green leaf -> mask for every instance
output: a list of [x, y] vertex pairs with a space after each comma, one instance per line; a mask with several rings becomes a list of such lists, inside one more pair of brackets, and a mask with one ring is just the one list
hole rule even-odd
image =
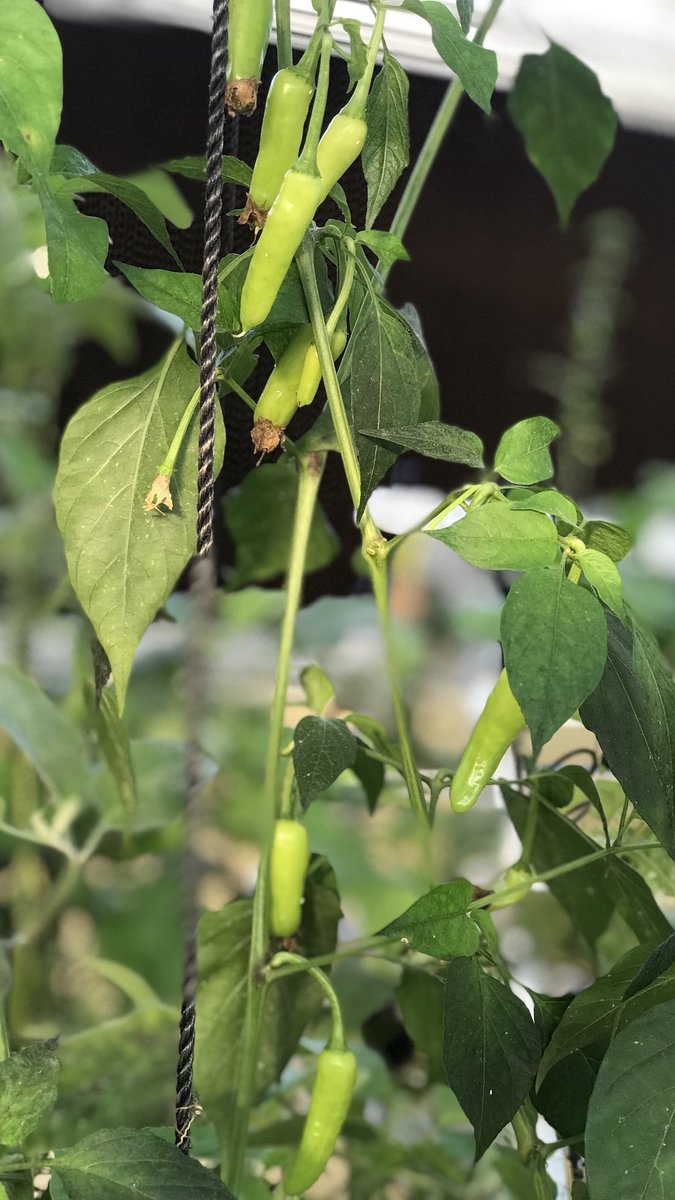
[[430, 535], [456, 551], [464, 560], [475, 566], [492, 569], [523, 570], [532, 567], [545, 567], [556, 562], [558, 555], [557, 535], [553, 524], [544, 514], [514, 511], [508, 504], [496, 501], [469, 512], [450, 526], [427, 531]]
[[[186, 747], [184, 743], [156, 738], [143, 738], [130, 741], [130, 766], [138, 783], [135, 809], [131, 814], [122, 801], [119, 788], [111, 774], [96, 777], [90, 789], [93, 801], [99, 809], [109, 829], [139, 835], [163, 828], [182, 818], [184, 810], [187, 775]], [[209, 777], [216, 771], [215, 765], [208, 760], [202, 766], [202, 778]]]
[[[202, 283], [200, 275], [161, 269], [140, 268], [119, 262], [114, 263], [132, 285], [148, 302], [165, 311], [177, 315], [190, 329], [199, 330], [201, 319], [201, 297]], [[229, 298], [221, 290], [216, 327], [219, 332], [227, 331], [236, 326], [230, 307]]]
[[473, 958], [461, 957], [453, 960], [448, 966], [445, 993], [444, 1062], [447, 1080], [474, 1128], [477, 1161], [517, 1111], [530, 1090], [540, 1057], [539, 1035], [526, 1007], [504, 984], [484, 973]]
[[174, 1100], [177, 1012], [172, 1007], [156, 1004], [147, 1004], [120, 1017], [99, 1023], [91, 1028], [61, 1037], [57, 1046], [60, 1069], [57, 1106], [41, 1123], [37, 1138], [41, 1146], [63, 1146], [97, 1131], [103, 1125], [114, 1125], [126, 1120], [137, 1126], [163, 1124]]
[[612, 771], [641, 817], [646, 821], [671, 856], [675, 858], [675, 682], [652, 637], [635, 624], [628, 613], [626, 624], [607, 611], [608, 649], [605, 669], [597, 687], [580, 707], [583, 723], [597, 736]]
[[675, 999], [646, 1013], [615, 1038], [602, 1063], [589, 1106], [586, 1136], [586, 1163], [590, 1193], [594, 1200], [613, 1200], [621, 1196], [639, 1197], [643, 1200], [664, 1200], [675, 1193], [675, 1135], [673, 1120], [675, 1105]]
[[429, 1060], [430, 1075], [431, 1081], [444, 1082], [443, 1050], [444, 990], [442, 979], [423, 970], [403, 967], [401, 981], [395, 992], [396, 1000], [401, 1010], [406, 1030], [416, 1046]]
[[558, 567], [529, 571], [512, 585], [502, 611], [501, 635], [505, 664], [512, 690], [522, 710], [531, 732], [535, 755], [597, 686], [602, 675], [607, 655], [607, 632], [602, 607], [591, 593], [569, 581]]
[[362, 162], [368, 193], [366, 228], [370, 230], [409, 160], [408, 101], [409, 82], [406, 73], [385, 48], [382, 68], [373, 83], [366, 106], [367, 136], [362, 152]]
[[321, 715], [336, 695], [332, 684], [323, 671], [316, 664], [311, 664], [301, 671], [300, 680], [306, 696], [308, 705], [316, 714]]
[[675, 933], [672, 933], [652, 952], [631, 980], [623, 994], [623, 1000], [629, 1000], [639, 992], [648, 987], [675, 963]]
[[560, 429], [553, 421], [544, 417], [531, 417], [518, 422], [503, 434], [496, 451], [494, 469], [504, 478], [511, 482], [523, 484], [533, 484], [553, 476], [553, 465], [548, 446], [560, 435]]
[[470, 98], [488, 114], [490, 110], [491, 99], [497, 80], [497, 59], [493, 50], [487, 50], [466, 38], [461, 26], [445, 5], [437, 0], [405, 0], [401, 7], [424, 18], [431, 26], [434, 46], [446, 65], [457, 75]]
[[295, 729], [293, 759], [300, 800], [305, 809], [333, 783], [343, 771], [353, 766], [357, 750], [357, 740], [342, 720], [335, 719], [327, 720], [317, 716], [308, 716], [301, 719]]
[[[227, 494], [224, 501], [225, 521], [235, 543], [235, 572], [229, 582], [233, 589], [249, 583], [276, 578], [286, 570], [298, 491], [298, 478], [294, 463], [281, 462], [265, 464], [248, 474], [240, 488]], [[312, 522], [304, 571], [309, 573], [326, 565], [334, 559], [339, 549], [339, 544], [321, 509], [316, 508]]]
[[99, 742], [115, 784], [120, 803], [130, 823], [137, 805], [137, 793], [136, 780], [127, 729], [120, 715], [114, 688], [106, 687], [101, 692], [95, 715], [96, 730]]
[[551, 997], [528, 988], [529, 994], [533, 1002], [533, 1017], [540, 1035], [542, 1048], [547, 1045], [570, 1003], [574, 997], [574, 993], [568, 993], [558, 997]]
[[615, 563], [603, 552], [587, 548], [579, 553], [578, 560], [585, 578], [605, 605], [613, 611], [620, 619], [623, 615], [624, 609], [622, 580]]
[[[583, 936], [593, 945], [608, 926], [614, 912], [618, 910], [637, 938], [659, 940], [668, 934], [670, 927], [644, 880], [628, 863], [613, 855], [551, 880], [546, 884]], [[573, 822], [544, 800], [539, 799], [537, 826], [530, 860], [538, 872], [544, 872], [568, 862], [574, 862], [597, 852], [601, 848]], [[509, 817], [522, 840], [525, 832], [529, 801], [504, 784], [501, 788]]]
[[360, 431], [363, 436], [410, 450], [427, 457], [450, 462], [460, 463], [476, 468], [483, 467], [483, 446], [481, 440], [471, 432], [433, 419], [411, 426], [389, 429], [364, 429]]
[[421, 399], [410, 334], [406, 327], [384, 302], [368, 293], [362, 305], [350, 342], [351, 354], [340, 378], [344, 381], [346, 369], [350, 370], [348, 395], [350, 420], [355, 431], [361, 478], [361, 494], [358, 515], [360, 519], [370, 496], [399, 454], [376, 443], [357, 432], [364, 427], [375, 429], [406, 426], [416, 421]]
[[59, 38], [47, 14], [35, 0], [5, 0], [0, 15], [0, 139], [8, 150], [17, 155], [33, 175], [48, 172], [61, 116], [62, 96], [62, 58]]
[[0, 1143], [9, 1146], [20, 1144], [37, 1126], [44, 1115], [51, 1110], [56, 1100], [59, 1068], [55, 1039], [32, 1043], [0, 1062], [0, 1093], [2, 1097], [2, 1106], [0, 1112]]
[[47, 179], [39, 194], [44, 218], [47, 243], [51, 295], [57, 303], [73, 303], [88, 299], [98, 292], [108, 277], [104, 266], [108, 252], [109, 237], [106, 223], [99, 218], [82, 214], [71, 198], [54, 193]]
[[[143, 633], [171, 592], [179, 576], [193, 554], [196, 541], [197, 460], [198, 420], [193, 420], [178, 457], [171, 484], [175, 510], [167, 515], [144, 511], [144, 500], [192, 395], [198, 386], [198, 370], [182, 344], [176, 344], [158, 365], [142, 375], [104, 388], [82, 407], [71, 420], [63, 437], [55, 490], [56, 518], [64, 540], [69, 572], [76, 594], [110, 660], [121, 710], [123, 706], [134, 652]], [[222, 419], [218, 408], [215, 470], [221, 469], [224, 437]]]
[[458, 879], [434, 888], [415, 902], [400, 916], [386, 925], [378, 934], [388, 937], [399, 937], [417, 951], [437, 958], [449, 960], [459, 955], [471, 956], [476, 952], [480, 943], [480, 930], [466, 910], [473, 899], [473, 887], [466, 879]]
[[375, 718], [367, 714], [351, 713], [346, 719], [349, 723], [355, 726], [368, 740], [377, 752], [396, 763], [400, 763], [401, 757], [399, 748], [390, 741], [382, 724]]
[[[206, 159], [202, 156], [186, 156], [179, 159], [169, 160], [156, 165], [161, 169], [169, 173], [176, 174], [198, 181], [205, 181]], [[252, 174], [252, 168], [240, 159], [226, 155], [223, 158], [222, 177], [225, 182], [237, 183], [248, 189], [250, 185]]]
[[457, 8], [461, 27], [465, 35], [469, 33], [471, 22], [473, 16], [474, 0], [457, 0]]
[[62, 798], [81, 796], [86, 787], [85, 748], [80, 731], [63, 710], [55, 705], [35, 683], [10, 666], [0, 664], [0, 725], [26, 756], [49, 791]]
[[350, 83], [350, 87], [363, 75], [367, 61], [367, 48], [361, 35], [361, 22], [357, 20], [348, 18], [343, 18], [336, 21], [335, 24], [340, 24], [348, 35], [350, 42], [350, 54], [348, 60], [348, 71]]
[[609, 522], [596, 520], [586, 522], [582, 530], [582, 537], [590, 549], [600, 551], [606, 555], [615, 562], [621, 561], [632, 548], [633, 540], [628, 532], [620, 527]]
[[[249, 968], [252, 904], [251, 900], [235, 900], [216, 913], [205, 913], [200, 920], [198, 961], [199, 977], [197, 1004], [198, 1012], [195, 1071], [196, 1088], [210, 1115], [226, 1133], [234, 1111], [235, 1087], [242, 1048], [247, 992], [243, 984]], [[293, 1053], [306, 1024], [323, 1006], [324, 992], [309, 975], [302, 973], [276, 981], [268, 993], [263, 1031], [259, 1048], [256, 1092], [259, 1096], [276, 1080]], [[313, 855], [308, 872], [301, 926], [298, 936], [299, 952], [308, 957], [332, 953], [336, 946], [340, 904], [333, 870], [324, 858]]]
[[410, 256], [399, 238], [388, 232], [373, 229], [358, 233], [356, 241], [370, 248], [377, 256], [379, 261], [378, 265], [386, 270], [394, 263], [401, 260], [409, 260]]
[[[51, 165], [52, 174], [63, 177], [67, 182], [65, 190], [69, 193], [104, 192], [114, 196], [133, 212], [181, 268], [181, 263], [172, 245], [163, 215], [142, 189], [128, 180], [99, 171], [88, 158], [70, 146], [61, 145], [56, 148]], [[60, 187], [60, 195], [65, 191]]]
[[[399, 311], [400, 318], [404, 321], [412, 336], [412, 343], [420, 393], [420, 405], [418, 417], [420, 423], [439, 421], [440, 415], [440, 399], [439, 386], [424, 338], [420, 317], [413, 305], [407, 302]], [[482, 442], [480, 451], [482, 457]]]
[[530, 493], [525, 496], [518, 495], [516, 500], [512, 492], [509, 493], [509, 500], [513, 509], [536, 511], [550, 514], [567, 522], [572, 526], [576, 526], [579, 519], [579, 514], [576, 504], [570, 499], [554, 489], [547, 489], [537, 492]]
[[528, 157], [543, 176], [553, 194], [562, 225], [566, 226], [577, 197], [596, 180], [615, 140], [617, 119], [612, 103], [602, 92], [596, 74], [572, 54], [554, 42], [545, 54], [524, 56], [509, 101], [509, 114], [525, 140]]
[[92, 1135], [57, 1158], [50, 1165], [68, 1200], [183, 1200], [188, 1195], [195, 1200], [233, 1200], [232, 1194], [213, 1172], [202, 1166], [196, 1158], [185, 1155], [172, 1144], [148, 1130], [121, 1129], [103, 1129]]
[[368, 811], [372, 814], [375, 810], [385, 782], [385, 771], [384, 764], [368, 755], [363, 745], [358, 743], [356, 756], [351, 768], [354, 774], [361, 784], [366, 797]]

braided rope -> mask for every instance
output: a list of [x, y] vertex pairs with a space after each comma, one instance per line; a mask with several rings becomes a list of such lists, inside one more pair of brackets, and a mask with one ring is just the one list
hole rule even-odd
[[185, 813], [185, 850], [183, 858], [182, 887], [186, 932], [184, 974], [179, 1035], [175, 1111], [175, 1144], [187, 1156], [190, 1151], [190, 1126], [199, 1109], [193, 1091], [196, 1014], [195, 1007], [197, 980], [197, 908], [195, 890], [198, 866], [195, 860], [193, 837], [197, 822], [199, 796], [202, 784], [198, 724], [204, 696], [205, 662], [203, 634], [210, 617], [215, 581], [213, 542], [214, 449], [217, 394], [216, 369], [216, 325], [223, 202], [222, 162], [224, 143], [228, 0], [214, 0], [209, 94], [200, 345], [200, 382], [197, 515], [196, 520], [197, 545], [190, 576], [192, 611], [187, 643], [186, 699], [191, 728], [188, 743], [187, 797]]

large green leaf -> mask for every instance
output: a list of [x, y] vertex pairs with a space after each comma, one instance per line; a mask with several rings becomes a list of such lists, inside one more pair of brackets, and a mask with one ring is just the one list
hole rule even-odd
[[669, 935], [650, 955], [633, 977], [624, 993], [624, 999], [627, 1000], [649, 986], [675, 963], [675, 932]]
[[98, 292], [108, 277], [104, 266], [108, 251], [109, 236], [106, 222], [97, 217], [88, 216], [80, 212], [72, 198], [54, 192], [48, 179], [40, 189], [40, 198], [45, 224], [51, 294], [56, 302], [72, 303], [88, 299]]
[[559, 1062], [583, 1048], [600, 1044], [607, 1046], [619, 1031], [632, 1024], [646, 1012], [666, 1001], [675, 1000], [675, 968], [671, 967], [640, 991], [626, 999], [625, 993], [637, 970], [649, 956], [651, 943], [634, 948], [620, 959], [609, 972], [576, 996], [565, 1012], [542, 1058], [538, 1079], [538, 1086]]
[[365, 437], [371, 437], [381, 442], [390, 443], [402, 449], [414, 451], [424, 456], [440, 460], [463, 464], [476, 468], [483, 466], [483, 446], [479, 438], [471, 432], [436, 420], [430, 420], [411, 426], [389, 429], [361, 429], [361, 434]]
[[[217, 912], [204, 914], [200, 920], [198, 961], [199, 979], [197, 1006], [198, 1010], [195, 1074], [197, 1092], [208, 1108], [209, 1114], [226, 1133], [234, 1109], [236, 1082], [242, 1047], [242, 1035], [246, 1011], [252, 912], [252, 901], [236, 900]], [[259, 1095], [278, 1077], [291, 1056], [308, 1021], [322, 1007], [324, 992], [308, 975], [302, 973], [274, 982], [267, 996], [263, 1033], [259, 1051], [256, 1090]], [[301, 928], [298, 935], [299, 952], [309, 956], [332, 953], [336, 944], [340, 905], [333, 871], [325, 859], [313, 856], [307, 878]]]
[[442, 59], [458, 77], [470, 98], [486, 112], [490, 112], [490, 104], [497, 78], [497, 59], [495, 53], [467, 39], [465, 33], [468, 29], [465, 10], [463, 25], [458, 22], [446, 5], [438, 0], [404, 0], [402, 7], [426, 19], [431, 27], [434, 46]]
[[0, 1111], [0, 1144], [13, 1145], [21, 1143], [36, 1127], [41, 1119], [53, 1106], [56, 1099], [59, 1064], [56, 1052], [56, 1042], [52, 1040], [32, 1043], [0, 1062], [0, 1093], [2, 1100]]
[[[548, 887], [576, 926], [592, 945], [606, 929], [615, 910], [619, 911], [639, 940], [660, 939], [666, 936], [670, 927], [643, 878], [618, 856], [611, 856], [548, 881]], [[535, 838], [530, 859], [538, 872], [544, 872], [568, 862], [573, 862], [596, 853], [601, 848], [573, 822], [544, 799], [539, 799]], [[502, 791], [509, 816], [521, 839], [526, 829], [529, 800], [504, 785]]]
[[532, 567], [549, 567], [558, 560], [558, 543], [555, 527], [548, 517], [540, 513], [514, 510], [506, 503], [496, 501], [471, 511], [448, 527], [428, 531], [430, 535], [456, 551], [463, 559], [475, 566], [497, 570], [525, 570]]
[[529, 571], [512, 585], [502, 612], [501, 635], [505, 665], [511, 687], [530, 729], [535, 753], [573, 714], [594, 689], [601, 678], [607, 657], [607, 634], [602, 606], [590, 592], [566, 579], [560, 566]]
[[675, 682], [652, 637], [634, 623], [629, 614], [625, 623], [607, 611], [608, 647], [606, 666], [597, 687], [581, 706], [581, 715], [585, 725], [597, 736], [610, 767], [629, 799], [671, 855], [675, 858]]
[[20, 157], [32, 174], [48, 172], [61, 115], [62, 95], [62, 56], [58, 36], [47, 14], [35, 0], [4, 0], [0, 10], [0, 139], [10, 151]]
[[367, 103], [366, 115], [368, 132], [362, 153], [362, 162], [368, 190], [366, 228], [371, 229], [379, 213], [409, 160], [408, 105], [408, 93], [409, 87], [407, 75], [395, 59], [385, 50], [382, 68], [374, 82]]
[[553, 464], [548, 447], [553, 440], [559, 436], [561, 430], [553, 421], [544, 417], [532, 417], [520, 421], [506, 431], [499, 442], [495, 456], [495, 470], [504, 478], [512, 482], [522, 484], [533, 484], [549, 478], [553, 475]]
[[420, 406], [419, 377], [416, 370], [412, 336], [405, 325], [387, 304], [369, 292], [361, 306], [340, 375], [341, 382], [349, 371], [348, 408], [352, 427], [355, 431], [361, 478], [361, 494], [358, 515], [360, 519], [371, 494], [400, 453], [400, 449], [388, 448], [359, 433], [364, 427], [370, 430], [388, 429], [415, 424]]
[[105, 192], [115, 196], [133, 212], [180, 267], [181, 263], [171, 243], [164, 216], [141, 188], [128, 180], [99, 171], [87, 157], [69, 146], [59, 145], [55, 151], [51, 166], [52, 173], [62, 177], [66, 181], [60, 189], [69, 193], [82, 193], [90, 191]]
[[293, 761], [301, 803], [305, 809], [334, 782], [342, 772], [354, 765], [357, 751], [357, 740], [343, 720], [333, 719], [327, 720], [319, 716], [308, 716], [301, 719], [295, 730], [294, 738]]
[[473, 887], [466, 879], [458, 879], [434, 888], [414, 902], [406, 911], [379, 931], [382, 936], [399, 937], [417, 951], [441, 959], [451, 959], [459, 955], [471, 956], [477, 951], [480, 941], [480, 929], [467, 911], [473, 897]]
[[[202, 281], [200, 275], [163, 269], [141, 268], [120, 262], [115, 264], [136, 290], [150, 303], [163, 310], [179, 317], [190, 328], [196, 331], [200, 329]], [[236, 323], [229, 299], [221, 290], [215, 328], [221, 333], [235, 327]]]
[[56, 706], [34, 682], [9, 666], [0, 664], [0, 725], [26, 756], [49, 791], [60, 797], [80, 796], [86, 788], [86, 760], [84, 743], [79, 730], [62, 709]]
[[527, 55], [523, 58], [509, 102], [511, 118], [525, 139], [528, 156], [546, 180], [553, 194], [562, 224], [566, 225], [577, 196], [595, 181], [614, 143], [617, 125], [616, 114], [610, 101], [602, 92], [595, 73], [573, 55], [553, 42], [545, 54]]
[[[235, 589], [249, 583], [273, 579], [284, 573], [288, 565], [288, 550], [292, 534], [298, 490], [298, 476], [294, 464], [283, 460], [273, 464], [265, 464], [247, 474], [240, 488], [228, 494], [224, 501], [225, 520], [235, 543], [235, 571], [229, 582]], [[305, 562], [305, 572], [309, 573], [327, 565], [338, 554], [339, 544], [321, 509], [317, 507], [313, 516]]]
[[594, 1200], [616, 1200], [623, 1196], [645, 1200], [663, 1200], [675, 1194], [675, 999], [644, 1014], [616, 1037], [603, 1061], [590, 1102], [586, 1135], [586, 1162], [590, 1194]]
[[[171, 485], [175, 507], [169, 515], [143, 510], [145, 498], [188, 403], [198, 385], [198, 369], [181, 343], [175, 345], [158, 365], [142, 375], [105, 388], [81, 408], [70, 421], [63, 438], [55, 492], [57, 522], [63, 535], [71, 583], [111, 662], [120, 710], [123, 706], [133, 657], [141, 636], [170, 593], [195, 549], [198, 419], [194, 418], [179, 454]], [[217, 413], [216, 472], [221, 467], [224, 438], [221, 415]]]
[[423, 970], [411, 968], [403, 968], [401, 980], [396, 992], [396, 999], [401, 1010], [406, 1030], [419, 1050], [428, 1058], [431, 1080], [444, 1082], [443, 1051], [444, 988], [442, 979]]
[[147, 1129], [139, 1130], [122, 1128], [100, 1130], [49, 1163], [59, 1187], [50, 1189], [56, 1200], [184, 1200], [188, 1196], [193, 1200], [233, 1200], [232, 1194], [213, 1172], [202, 1166], [196, 1158], [185, 1155], [172, 1144]]
[[480, 1157], [515, 1114], [530, 1090], [540, 1057], [540, 1037], [526, 1007], [504, 984], [485, 974], [474, 958], [461, 957], [453, 960], [448, 966], [445, 993], [444, 1060], [447, 1082], [455, 1093], [474, 1129], [476, 1142], [476, 1160]]

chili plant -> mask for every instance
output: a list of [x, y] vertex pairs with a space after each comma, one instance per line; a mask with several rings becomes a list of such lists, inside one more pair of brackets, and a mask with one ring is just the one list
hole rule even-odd
[[[90, 1032], [126, 1063], [125, 1106], [150, 1128], [96, 1127], [97, 1067], [87, 1075], [88, 1031], [62, 1041], [36, 1038], [16, 997], [31, 949], [39, 948], [111, 836], [121, 858], [141, 855], [150, 829], [163, 828], [171, 854], [185, 761], [182, 744], [148, 745], [129, 737], [124, 714], [137, 644], [171, 597], [195, 549], [200, 279], [186, 272], [119, 267], [140, 296], [182, 319], [186, 328], [152, 369], [99, 391], [72, 418], [61, 441], [54, 499], [72, 590], [96, 640], [96, 670], [80, 669], [77, 697], [60, 706], [13, 666], [1, 667], [0, 714], [10, 766], [3, 777], [10, 801], [0, 829], [38, 878], [38, 904], [14, 903], [0, 979], [6, 1012], [0, 1025], [0, 1195], [17, 1200], [33, 1195], [34, 1180], [56, 1200], [183, 1196], [300, 1196], [343, 1157], [334, 1195], [455, 1197], [461, 1194], [553, 1198], [557, 1191], [547, 1167], [559, 1150], [572, 1149], [574, 1200], [675, 1195], [671, 1086], [675, 1011], [675, 936], [649, 884], [673, 896], [675, 688], [669, 669], [624, 600], [618, 566], [631, 544], [623, 528], [586, 517], [576, 500], [556, 489], [550, 448], [560, 430], [547, 416], [525, 418], [506, 430], [489, 462], [477, 434], [441, 420], [439, 390], [417, 316], [386, 299], [388, 272], [408, 254], [403, 244], [419, 197], [463, 97], [488, 113], [497, 77], [497, 56], [483, 44], [502, 4], [494, 0], [476, 29], [471, 0], [450, 8], [433, 0], [405, 0], [400, 7], [429, 25], [434, 48], [454, 74], [417, 160], [408, 167], [407, 76], [385, 45], [388, 6], [374, 0], [368, 23], [342, 17], [338, 0], [315, 0], [316, 27], [303, 58], [293, 66], [288, 0], [276, 0], [278, 73], [266, 97], [257, 89], [271, 21], [271, 0], [231, 1], [227, 104], [244, 119], [257, 104], [266, 106], [256, 163], [225, 158], [222, 176], [241, 189], [242, 222], [253, 224], [251, 248], [220, 263], [217, 327], [219, 407], [215, 435], [215, 470], [221, 469], [228, 410], [243, 403], [255, 410], [254, 444], [280, 461], [261, 463], [224, 505], [237, 556], [229, 587], [287, 572], [261, 790], [259, 868], [252, 892], [202, 916], [199, 931], [193, 1158], [171, 1146], [166, 1116], [147, 1107], [148, 1078], [130, 1087], [157, 1033], [173, 1031], [178, 1018], [128, 966], [101, 965], [137, 1006], [116, 1028]], [[76, 204], [84, 191], [108, 191], [128, 205], [180, 267], [164, 217], [141, 187], [100, 171], [77, 150], [57, 144], [62, 94], [61, 52], [55, 29], [37, 0], [4, 0], [0, 14], [0, 138], [19, 185], [42, 207], [51, 296], [58, 305], [90, 300], [106, 282], [107, 227]], [[513, 573], [501, 614], [502, 671], [459, 763], [424, 771], [411, 735], [390, 608], [391, 565], [411, 536], [431, 538], [479, 569]], [[319, 509], [326, 456], [338, 454], [347, 480], [385, 653], [396, 733], [365, 712], [336, 710], [333, 684], [316, 665], [302, 672], [306, 713], [293, 727], [286, 722], [295, 635], [305, 573], [329, 561], [336, 547]], [[339, 940], [340, 881], [326, 856], [311, 852], [307, 810], [336, 795], [351, 776], [360, 783], [370, 813], [404, 792], [429, 885], [405, 910], [357, 939]], [[591, 69], [553, 43], [543, 54], [524, 56], [508, 109], [566, 224], [578, 195], [595, 180], [613, 144], [617, 117]], [[544, 884], [592, 951], [617, 912], [632, 948], [578, 995], [549, 996], [517, 986], [490, 912], [522, 903], [544, 904]], [[377, 1079], [342, 1017], [341, 973], [330, 968], [349, 961], [384, 966], [395, 1006], [388, 1014], [424, 1076], [426, 1136], [401, 1140], [383, 1114], [413, 1087], [400, 1075]], [[483, 787], [496, 782], [521, 846], [516, 862], [488, 888], [437, 872], [432, 850], [442, 819], [471, 824]], [[409, 532], [387, 537], [372, 518], [368, 501], [397, 458], [407, 450], [463, 467], [466, 478]], [[596, 737], [613, 781], [573, 764], [550, 766], [543, 748], [565, 723], [580, 720]], [[350, 96], [325, 130], [326, 101], [339, 25], [349, 34]], [[339, 180], [360, 155], [368, 193], [365, 229], [357, 228]], [[316, 421], [295, 444], [285, 433], [294, 412], [313, 401], [322, 382]], [[246, 390], [263, 346], [276, 362], [258, 399]], [[408, 175], [390, 228], [377, 228], [382, 209], [405, 170]], [[443, 1127], [452, 1105], [466, 1128], [452, 1148]], [[504, 752], [516, 741], [518, 772], [498, 775]], [[193, 159], [164, 165], [172, 173], [198, 175], [204, 166]], [[228, 802], [225, 774], [216, 768], [215, 794]], [[340, 217], [319, 220], [331, 195]], [[150, 1082], [171, 1077], [163, 1058]], [[291, 502], [290, 537], [278, 524]], [[71, 1129], [73, 1104], [86, 1137]], [[154, 826], [147, 817], [153, 771]]]

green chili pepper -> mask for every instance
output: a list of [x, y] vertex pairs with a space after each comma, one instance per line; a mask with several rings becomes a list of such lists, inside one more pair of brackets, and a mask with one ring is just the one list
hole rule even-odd
[[318, 1056], [316, 1078], [299, 1148], [294, 1159], [283, 1180], [284, 1191], [289, 1197], [301, 1194], [313, 1184], [322, 1173], [332, 1153], [349, 1108], [356, 1080], [357, 1066], [355, 1055], [350, 1050], [327, 1048]]
[[[312, 341], [306, 353], [297, 389], [297, 406], [302, 407], [311, 404], [315, 397], [321, 380], [321, 369], [316, 347]], [[337, 329], [329, 341], [334, 361], [342, 354], [347, 342], [347, 335], [345, 329]]]
[[291, 819], [283, 818], [276, 821], [270, 856], [270, 929], [272, 934], [278, 937], [289, 937], [297, 931], [301, 922], [301, 906], [304, 890], [305, 877], [309, 860], [308, 836], [305, 827]]
[[317, 163], [322, 181], [321, 203], [326, 199], [331, 189], [354, 162], [362, 150], [367, 134], [366, 120], [361, 116], [351, 114], [350, 103], [334, 117], [320, 140], [317, 150]]
[[269, 38], [272, 20], [273, 0], [230, 0], [228, 18], [228, 48], [227, 81], [225, 99], [231, 116], [241, 115], [249, 116], [255, 111], [261, 70]]
[[294, 256], [314, 215], [321, 196], [322, 181], [320, 176], [291, 168], [285, 175], [279, 192], [270, 210], [254, 251], [242, 291], [240, 316], [243, 333], [264, 322], [269, 313]]
[[530, 870], [521, 865], [514, 865], [505, 872], [503, 887], [508, 888], [518, 888], [509, 896], [500, 897], [497, 893], [489, 906], [493, 909], [501, 909], [517, 903], [527, 895], [532, 885], [533, 879]]
[[298, 67], [281, 69], [273, 78], [266, 101], [259, 146], [246, 205], [239, 219], [239, 223], [246, 224], [251, 218], [260, 229], [264, 225], [266, 216], [278, 193], [285, 173], [297, 159], [305, 123], [314, 88], [312, 83]]
[[494, 772], [512, 741], [525, 728], [525, 721], [521, 710], [511, 691], [506, 673], [503, 669], [498, 680], [473, 731], [453, 779], [450, 792], [451, 807], [457, 812], [464, 812], [473, 806]]

